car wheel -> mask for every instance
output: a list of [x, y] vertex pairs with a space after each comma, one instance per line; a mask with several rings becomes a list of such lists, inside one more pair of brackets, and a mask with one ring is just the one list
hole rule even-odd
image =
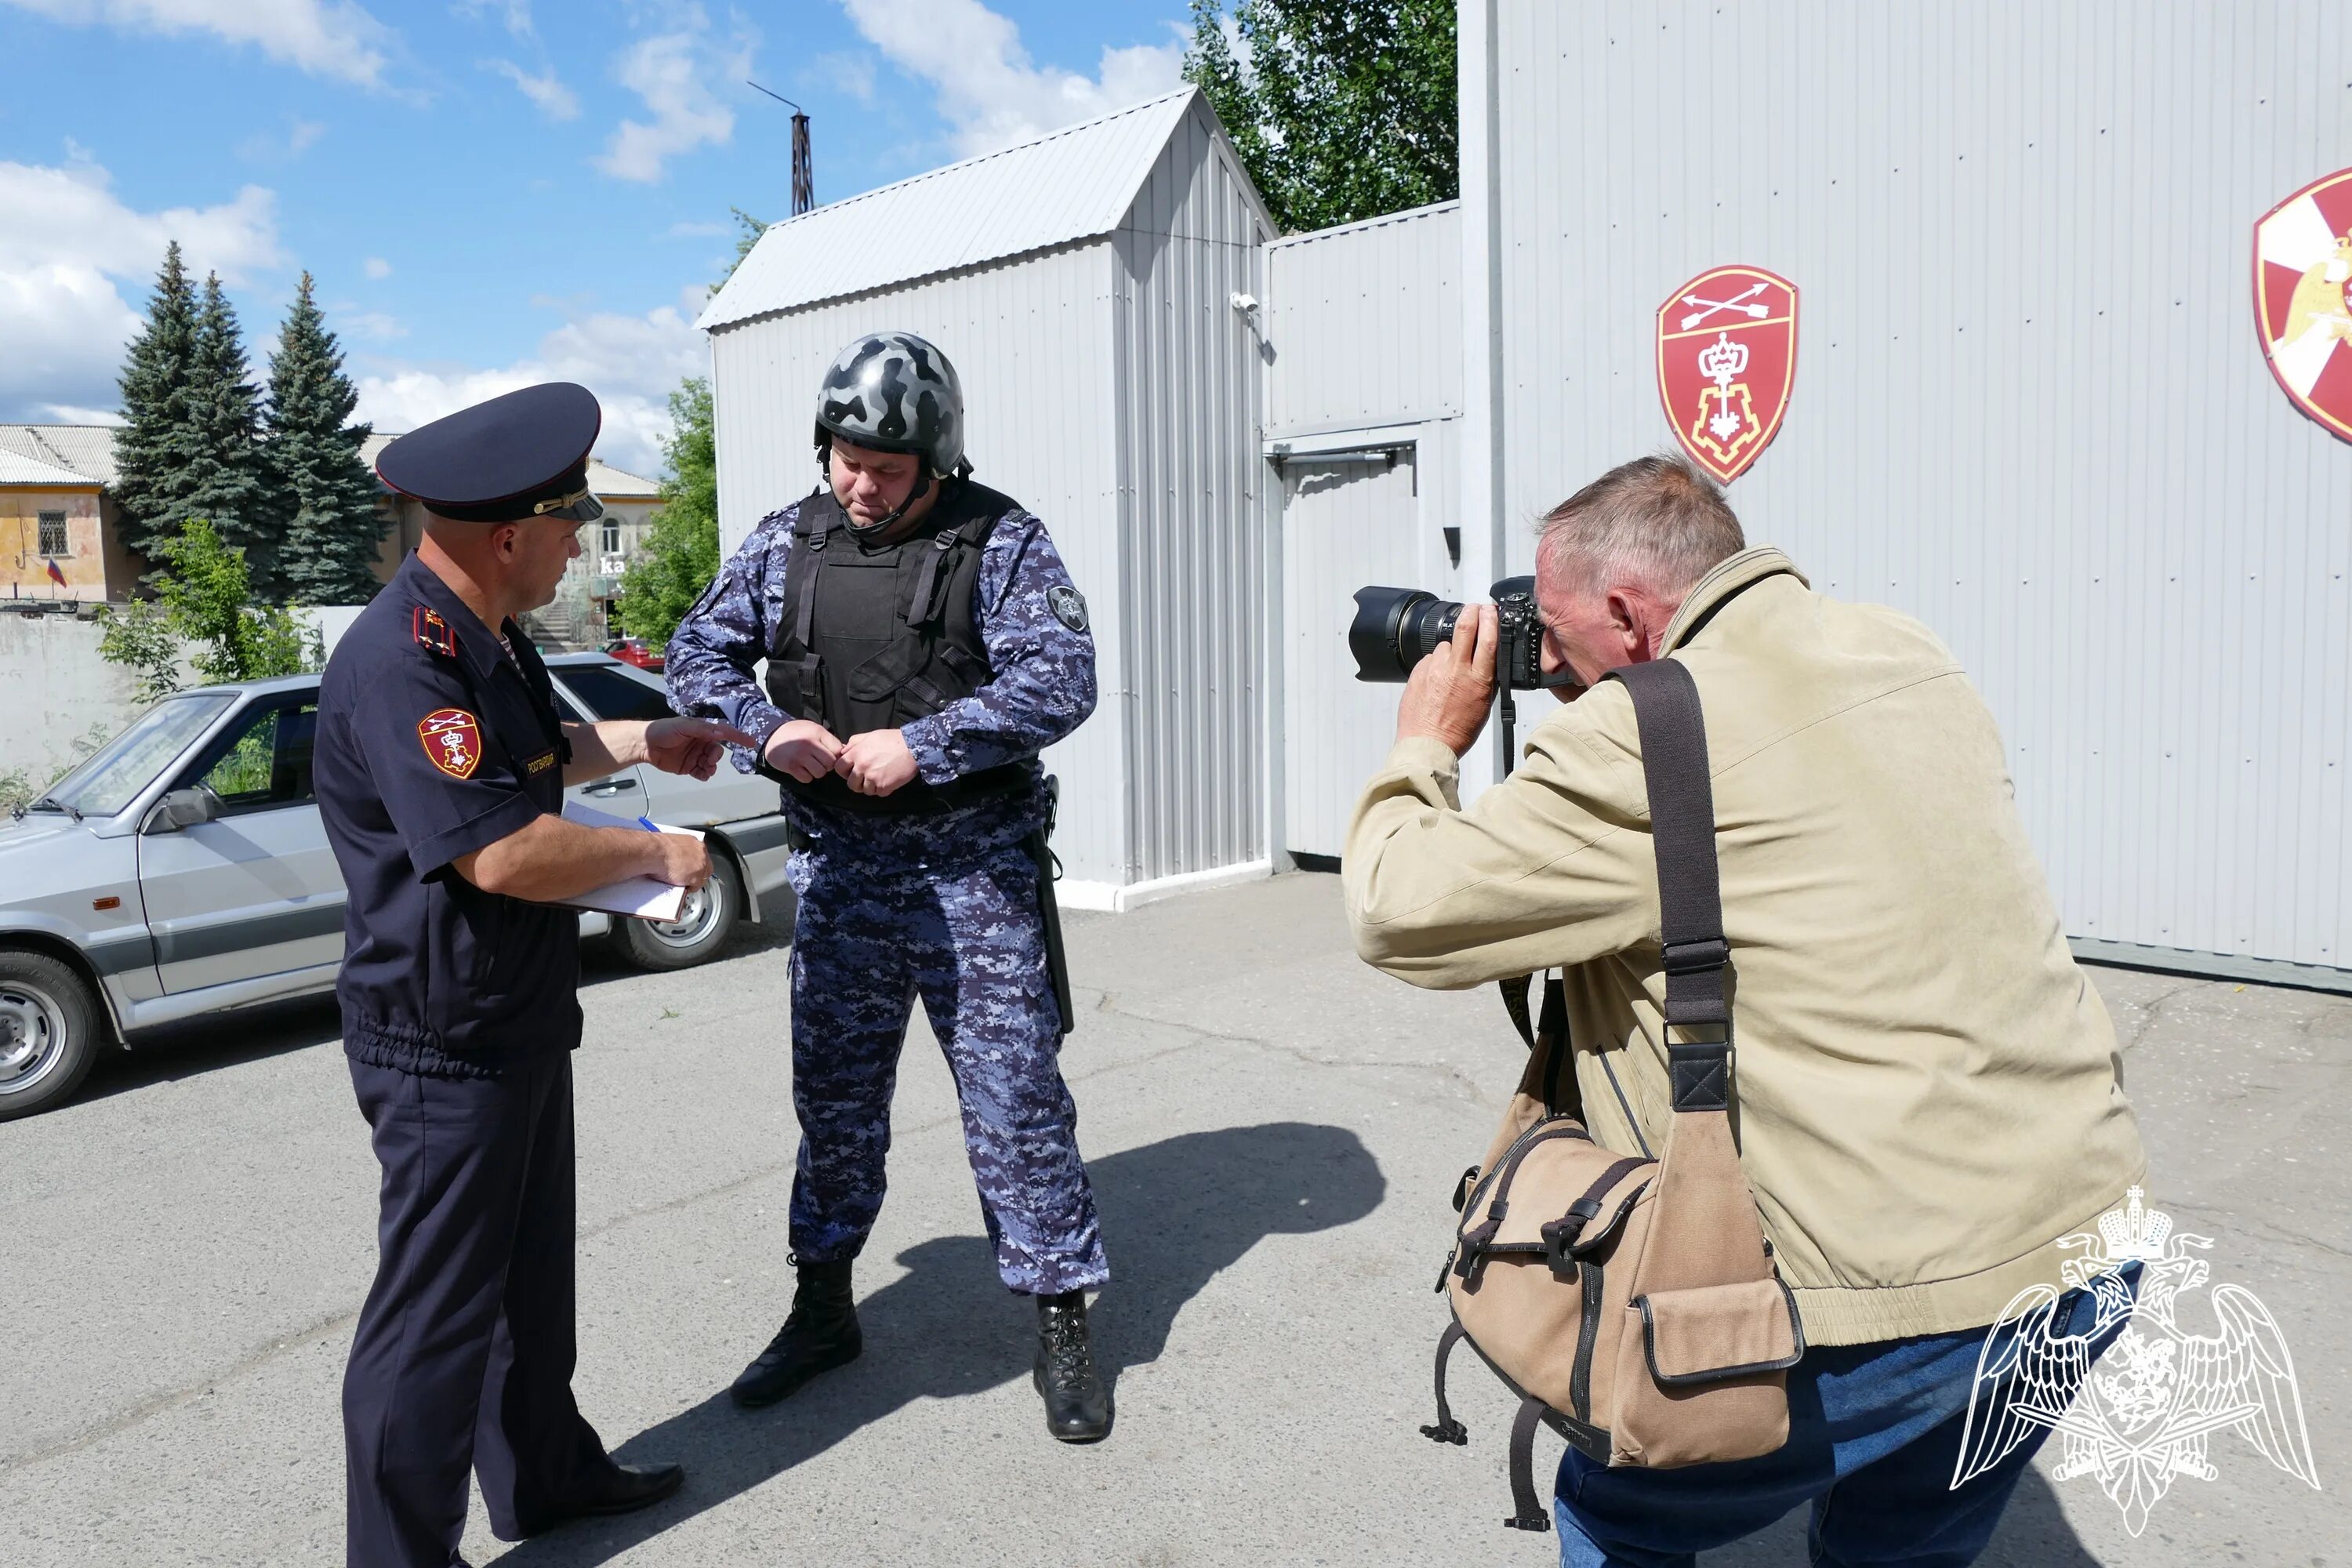
[[623, 917], [619, 945], [626, 957], [639, 967], [656, 970], [676, 970], [695, 966], [714, 957], [725, 946], [746, 906], [740, 873], [728, 852], [713, 847], [711, 878], [702, 887], [688, 893], [677, 921], [661, 923]]
[[43, 954], [18, 951], [0, 952], [0, 1121], [34, 1114], [63, 1101], [79, 1087], [101, 1049], [98, 1006], [87, 985], [67, 963]]

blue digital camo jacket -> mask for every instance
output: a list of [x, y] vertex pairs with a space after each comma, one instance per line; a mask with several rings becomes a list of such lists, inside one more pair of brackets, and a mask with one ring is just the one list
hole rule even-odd
[[[901, 728], [922, 780], [936, 784], [996, 765], [1024, 762], [1036, 773], [1036, 753], [1075, 731], [1093, 712], [1097, 698], [1094, 646], [1080, 598], [1042, 521], [1019, 510], [1000, 521], [983, 549], [976, 590], [975, 618], [989, 656], [992, 678], [978, 690]], [[785, 720], [754, 676], [780, 617], [798, 501], [764, 518], [732, 556], [667, 646], [665, 671], [673, 704], [682, 714], [721, 718], [763, 742]], [[889, 840], [917, 830], [935, 843], [974, 833], [992, 840], [992, 819], [1006, 816], [1005, 827], [1028, 831], [1041, 807], [1033, 790], [1011, 803], [985, 801], [920, 819], [877, 817], [846, 824], [844, 812], [823, 812], [826, 824], [845, 836]], [[757, 765], [753, 753], [735, 747], [733, 763], [746, 773]], [[795, 815], [821, 810], [787, 796]]]

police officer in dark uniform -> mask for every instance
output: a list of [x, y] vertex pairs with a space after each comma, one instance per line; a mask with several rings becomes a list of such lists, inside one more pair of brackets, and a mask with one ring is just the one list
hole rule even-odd
[[789, 1226], [799, 1285], [785, 1325], [732, 1385], [738, 1404], [769, 1405], [862, 1350], [849, 1274], [882, 1203], [890, 1098], [912, 1002], [919, 994], [956, 1080], [968, 1150], [1002, 1280], [1037, 1301], [1039, 1343], [1033, 1373], [1055, 1438], [1084, 1443], [1108, 1433], [1111, 1399], [1092, 1361], [1084, 1294], [1108, 1278], [1095, 1205], [1075, 1138], [1076, 1108], [1057, 1066], [1069, 1019], [1045, 840], [1049, 796], [1036, 753], [1077, 728], [1096, 705], [1095, 659], [1085, 605], [1040, 520], [969, 477], [960, 381], [939, 348], [908, 332], [861, 337], [838, 354], [819, 389], [814, 437], [826, 484], [760, 523], [667, 645], [667, 677], [678, 711], [719, 715], [760, 741], [737, 762], [782, 780], [794, 848], [789, 875], [800, 897], [791, 963], [793, 1090], [802, 1132]]
[[574, 1405], [574, 1184], [571, 1050], [580, 1043], [577, 913], [555, 902], [633, 874], [698, 887], [710, 869], [698, 837], [570, 824], [560, 816], [563, 786], [639, 763], [708, 778], [735, 730], [701, 720], [561, 723], [545, 668], [516, 619], [551, 599], [583, 524], [602, 513], [584, 475], [602, 415], [585, 388], [555, 383], [509, 394], [427, 426], [385, 447], [378, 474], [430, 511], [424, 541], [341, 640], [323, 675], [317, 725], [315, 783], [327, 833], [347, 884], [347, 952], [337, 986], [352, 1080], [381, 1166], [378, 1274], [362, 1311], [344, 1384], [349, 1564], [447, 1568], [459, 1560], [469, 1469], [478, 1474], [495, 1532], [516, 1540], [579, 1515], [640, 1509], [677, 1489], [680, 1468], [617, 1466]]

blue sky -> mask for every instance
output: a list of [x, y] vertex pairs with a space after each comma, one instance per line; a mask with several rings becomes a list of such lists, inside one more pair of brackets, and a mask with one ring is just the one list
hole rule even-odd
[[0, 52], [10, 83], [0, 119], [0, 421], [96, 418], [114, 407], [114, 377], [168, 237], [179, 237], [197, 270], [219, 269], [241, 314], [257, 379], [299, 273], [309, 268], [362, 391], [362, 416], [396, 431], [525, 382], [559, 376], [590, 384], [607, 408], [601, 456], [650, 472], [668, 389], [704, 363], [692, 313], [732, 248], [730, 206], [772, 218], [789, 212], [789, 111], [742, 84], [747, 77], [799, 101], [812, 113], [816, 195], [821, 204], [1108, 111], [1176, 85], [1186, 0], [799, 0], [730, 7], [660, 0], [0, 0]]

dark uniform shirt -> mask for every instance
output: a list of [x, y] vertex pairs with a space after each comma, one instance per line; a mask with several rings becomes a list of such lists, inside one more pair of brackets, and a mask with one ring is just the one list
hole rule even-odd
[[561, 809], [566, 752], [546, 668], [511, 621], [505, 628], [513, 655], [414, 553], [340, 641], [322, 678], [314, 769], [323, 823], [347, 886], [346, 955], [338, 984], [347, 1052], [370, 1064], [447, 1076], [494, 1076], [533, 1053], [571, 1048], [580, 1042], [577, 913], [481, 891], [457, 874], [451, 863]]
[[[814, 806], [787, 793], [783, 809], [799, 824], [848, 850], [921, 860], [940, 846], [971, 855], [1017, 841], [1043, 823], [1038, 752], [1071, 733], [1092, 713], [1097, 702], [1096, 653], [1084, 605], [1043, 521], [1020, 510], [1000, 521], [983, 546], [973, 615], [989, 655], [990, 679], [972, 694], [900, 727], [921, 778], [935, 784], [1008, 763], [1031, 774], [1030, 789], [913, 818], [864, 817]], [[765, 517], [731, 557], [667, 644], [665, 673], [674, 706], [680, 713], [721, 718], [763, 743], [786, 719], [752, 676], [753, 668], [767, 656], [786, 611], [782, 600], [799, 502]], [[758, 759], [741, 748], [731, 748], [736, 767], [751, 772]]]

